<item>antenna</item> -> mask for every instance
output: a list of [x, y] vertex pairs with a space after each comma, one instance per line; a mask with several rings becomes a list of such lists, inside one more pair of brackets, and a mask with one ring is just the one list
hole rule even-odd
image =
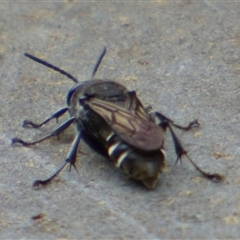
[[93, 70], [91, 77], [91, 79], [93, 79], [101, 62], [106, 52], [106, 46], [104, 46], [103, 50], [96, 63]]
[[34, 56], [30, 54], [26, 53], [24, 53], [25, 56], [39, 63], [56, 71], [62, 74], [63, 75], [64, 75], [75, 82], [76, 83], [78, 83], [78, 80], [70, 74], [63, 70], [49, 63]]

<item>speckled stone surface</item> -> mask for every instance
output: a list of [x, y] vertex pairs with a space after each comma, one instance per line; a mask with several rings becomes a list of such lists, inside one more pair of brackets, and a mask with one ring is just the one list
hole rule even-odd
[[[40, 2], [31, 0], [26, 2], [9, 1], [0, 3], [0, 56], [1, 79], [0, 138], [1, 145], [0, 202], [0, 239], [128, 239], [132, 238], [139, 239], [237, 239], [240, 235], [240, 164], [239, 159], [240, 147], [240, 93], [240, 3], [231, 1], [221, 2], [214, 1], [142, 2], [133, 1], [111, 2], [98, 1], [94, 2], [67, 1], [57, 2]], [[136, 90], [142, 102], [165, 114], [179, 124], [184, 124], [198, 117], [201, 127], [189, 132], [177, 131], [190, 155], [199, 166], [208, 171], [222, 173], [226, 178], [223, 183], [216, 184], [202, 178], [186, 160], [173, 168], [176, 158], [169, 133], [166, 134], [167, 167], [155, 189], [150, 191], [125, 176], [107, 160], [92, 151], [84, 143], [80, 143], [77, 167], [80, 173], [64, 171], [51, 185], [37, 191], [32, 189], [31, 185], [34, 180], [48, 177], [63, 162], [75, 133], [73, 127], [61, 135], [60, 141], [54, 138], [32, 147], [10, 146], [10, 139], [17, 136], [29, 141], [50, 132], [58, 125], [53, 121], [39, 130], [25, 129], [20, 126], [25, 118], [40, 122], [61, 107], [65, 106], [65, 95], [74, 82], [61, 75], [24, 57], [24, 51], [33, 54], [68, 71], [80, 80], [86, 80], [90, 78], [93, 66], [104, 45], [108, 50], [96, 77], [115, 80], [132, 90]], [[66, 115], [59, 122], [66, 120]]]

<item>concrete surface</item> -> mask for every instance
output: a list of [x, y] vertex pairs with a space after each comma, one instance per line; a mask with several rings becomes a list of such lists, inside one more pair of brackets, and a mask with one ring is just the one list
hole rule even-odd
[[[240, 238], [240, 164], [239, 160], [240, 98], [240, 3], [228, 1], [223, 2], [211, 1], [144, 2], [130, 1], [115, 2], [105, 1], [88, 2], [74, 1], [20, 1], [0, 2], [0, 56], [1, 78], [0, 138], [1, 144], [0, 203], [0, 239], [131, 239], [213, 239]], [[38, 130], [24, 129], [20, 126], [25, 118], [39, 122], [64, 105], [66, 92], [73, 84], [69, 79], [26, 58], [23, 53], [28, 52], [46, 60], [68, 71], [80, 80], [85, 80], [90, 77], [92, 68], [104, 45], [109, 49], [97, 74], [97, 78], [108, 78], [118, 81], [132, 90], [137, 90], [139, 96], [145, 105], [151, 104], [155, 108], [173, 119], [176, 123], [183, 124], [196, 118], [200, 121], [201, 127], [190, 132], [177, 131], [190, 155], [203, 169], [224, 174], [226, 178], [223, 183], [216, 184], [202, 178], [187, 161], [174, 167], [175, 157], [169, 133], [166, 137], [166, 149], [168, 153], [167, 167], [156, 188], [150, 191], [133, 181], [129, 180], [107, 160], [94, 153], [82, 142], [79, 149], [78, 174], [74, 171], [65, 171], [59, 178], [46, 188], [35, 191], [30, 187], [34, 180], [48, 177], [64, 160], [74, 136], [74, 129], [67, 130], [59, 142], [55, 138], [33, 147], [10, 146], [10, 139], [17, 136], [27, 140], [36, 139], [57, 127], [55, 121]], [[65, 116], [59, 122], [66, 120]]]

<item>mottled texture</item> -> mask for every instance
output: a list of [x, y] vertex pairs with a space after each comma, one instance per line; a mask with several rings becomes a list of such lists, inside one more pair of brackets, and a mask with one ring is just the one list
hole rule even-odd
[[[84, 239], [101, 238], [184, 239], [214, 239], [239, 238], [240, 208], [240, 165], [239, 161], [240, 149], [240, 112], [239, 108], [240, 91], [240, 6], [239, 2], [195, 1], [159, 2], [127, 1], [115, 2], [105, 1], [87, 2], [65, 1], [61, 2], [31, 1], [22, 2], [10, 1], [0, 2], [0, 59], [1, 77], [0, 140], [1, 144], [0, 205], [0, 239], [44, 239], [69, 238]], [[224, 174], [226, 178], [225, 182], [216, 184], [200, 177], [187, 161], [172, 168], [176, 159], [169, 134], [166, 135], [167, 167], [155, 189], [149, 191], [142, 185], [128, 179], [107, 160], [93, 152], [84, 143], [80, 144], [77, 168], [79, 173], [65, 171], [59, 178], [46, 188], [36, 191], [31, 188], [32, 181], [47, 177], [61, 164], [67, 153], [74, 135], [74, 128], [68, 130], [60, 136], [60, 141], [54, 138], [32, 147], [10, 146], [10, 138], [19, 136], [28, 142], [51, 131], [57, 126], [54, 121], [38, 130], [24, 129], [20, 126], [25, 118], [39, 123], [58, 109], [65, 106], [65, 96], [68, 90], [73, 84], [71, 80], [25, 57], [24, 52], [30, 53], [66, 70], [82, 82], [90, 78], [92, 69], [104, 45], [109, 49], [95, 77], [115, 80], [132, 90], [136, 90], [139, 97], [145, 106], [149, 105], [171, 118], [178, 124], [184, 124], [198, 117], [201, 127], [186, 133], [177, 131], [190, 155], [203, 169]], [[66, 115], [59, 122], [66, 120]]]

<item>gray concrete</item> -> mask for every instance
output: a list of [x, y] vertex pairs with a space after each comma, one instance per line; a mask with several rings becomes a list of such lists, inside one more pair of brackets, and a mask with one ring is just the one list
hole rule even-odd
[[[1, 78], [0, 139], [1, 143], [0, 206], [0, 239], [52, 239], [61, 238], [90, 239], [94, 238], [109, 239], [125, 239], [129, 238], [144, 239], [213, 239], [240, 238], [240, 187], [239, 139], [240, 41], [240, 4], [236, 2], [197, 1], [159, 2], [105, 2], [101, 1], [93, 3], [68, 1], [58, 2], [46, 2], [28, 1], [19, 3], [11, 1], [0, 3], [0, 58]], [[35, 179], [48, 177], [63, 161], [67, 153], [74, 135], [74, 129], [67, 130], [59, 142], [55, 138], [33, 147], [10, 146], [10, 138], [17, 136], [27, 140], [35, 139], [51, 131], [57, 126], [54, 121], [39, 130], [23, 129], [20, 124], [27, 118], [39, 122], [64, 105], [66, 92], [73, 84], [69, 79], [30, 60], [23, 56], [23, 52], [29, 52], [54, 64], [68, 71], [80, 80], [85, 80], [90, 77], [92, 68], [104, 44], [109, 49], [97, 74], [97, 78], [108, 78], [118, 81], [132, 90], [137, 90], [139, 96], [145, 105], [151, 104], [153, 108], [162, 112], [181, 125], [198, 117], [201, 124], [200, 128], [187, 133], [177, 131], [190, 155], [203, 169], [224, 174], [226, 178], [223, 183], [216, 184], [202, 178], [187, 161], [174, 167], [175, 155], [169, 134], [167, 134], [165, 146], [168, 153], [167, 167], [156, 188], [150, 191], [135, 182], [129, 180], [107, 160], [94, 153], [82, 142], [79, 149], [78, 174], [74, 171], [65, 171], [59, 178], [46, 188], [35, 191], [30, 186]], [[31, 218], [38, 214], [43, 214], [42, 218], [35, 220]]]

